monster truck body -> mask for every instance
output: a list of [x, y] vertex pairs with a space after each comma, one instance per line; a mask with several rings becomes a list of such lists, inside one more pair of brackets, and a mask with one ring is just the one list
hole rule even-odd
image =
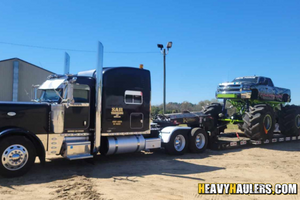
[[216, 95], [217, 99], [248, 99], [264, 101], [290, 102], [291, 93], [289, 89], [275, 87], [271, 79], [266, 77], [258, 76], [252, 76], [250, 77], [240, 77], [235, 79], [231, 82], [223, 83], [219, 84]]

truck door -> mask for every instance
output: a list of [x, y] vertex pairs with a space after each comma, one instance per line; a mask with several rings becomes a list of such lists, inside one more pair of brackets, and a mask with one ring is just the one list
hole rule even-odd
[[68, 132], [73, 132], [73, 130], [76, 132], [81, 132], [85, 131], [89, 129], [90, 121], [90, 88], [88, 85], [80, 84], [76, 83], [74, 87], [73, 93], [74, 103], [69, 103], [65, 108], [65, 130]]
[[261, 77], [259, 81], [259, 85], [258, 90], [259, 88], [259, 95], [262, 100], [273, 100], [274, 95], [273, 91], [273, 87], [270, 87], [269, 84], [269, 80], [270, 79]]
[[269, 98], [267, 99], [271, 100], [275, 100], [275, 90], [272, 80], [270, 78], [266, 78], [267, 82], [267, 90], [268, 96]]

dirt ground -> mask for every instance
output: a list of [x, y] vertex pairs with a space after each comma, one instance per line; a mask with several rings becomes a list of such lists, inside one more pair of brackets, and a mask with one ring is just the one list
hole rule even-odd
[[37, 163], [28, 174], [22, 177], [14, 179], [8, 179], [0, 178], [0, 200], [45, 199], [57, 200], [66, 199], [116, 199], [128, 199], [132, 200], [149, 199], [240, 199], [300, 199], [299, 195], [275, 196], [264, 196], [258, 195], [248, 196], [219, 195], [213, 196], [201, 195], [197, 194], [198, 188], [198, 183], [230, 183], [234, 182], [243, 183], [300, 183], [300, 166], [299, 162], [300, 158], [300, 142], [292, 142], [288, 144], [273, 144], [252, 148], [217, 151], [208, 150], [203, 154], [187, 154], [183, 156], [171, 156], [167, 155], [161, 150], [154, 152], [120, 155], [105, 157], [100, 156], [96, 159], [94, 165], [85, 161], [70, 161], [62, 159], [49, 161], [44, 167]]

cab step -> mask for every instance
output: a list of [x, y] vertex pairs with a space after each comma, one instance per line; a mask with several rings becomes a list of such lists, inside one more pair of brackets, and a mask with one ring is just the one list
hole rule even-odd
[[84, 159], [93, 158], [93, 156], [91, 153], [91, 142], [89, 141], [67, 141], [65, 142], [64, 143], [64, 148], [65, 150], [63, 156], [68, 159], [71, 160]]

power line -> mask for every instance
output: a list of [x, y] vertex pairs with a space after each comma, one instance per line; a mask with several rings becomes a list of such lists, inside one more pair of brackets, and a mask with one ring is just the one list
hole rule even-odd
[[[0, 41], [0, 44], [8, 45], [19, 46], [33, 48], [37, 48], [51, 50], [67, 51], [80, 52], [90, 53], [94, 53], [97, 51], [87, 50], [75, 49], [61, 48], [51, 47], [41, 46], [33, 45], [23, 44], [7, 42]], [[114, 54], [146, 54], [159, 53], [157, 52], [122, 52], [108, 51], [110, 52], [105, 52], [103, 53]]]
[[56, 48], [52, 47], [38, 46], [34, 45], [20, 44], [16, 43], [4, 42], [0, 41], [0, 44], [3, 44], [17, 46], [27, 47], [34, 48], [38, 48], [42, 49], [55, 50], [71, 51], [82, 52], [88, 52], [90, 53], [95, 52], [97, 51], [84, 50], [72, 49]]

